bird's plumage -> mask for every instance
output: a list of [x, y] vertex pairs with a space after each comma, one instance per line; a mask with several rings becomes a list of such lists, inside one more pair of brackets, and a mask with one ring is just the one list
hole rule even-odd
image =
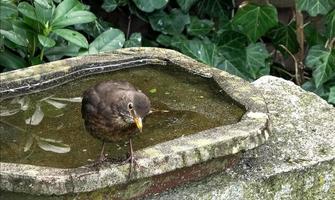
[[83, 93], [82, 108], [81, 110], [83, 118], [85, 122], [85, 126], [88, 132], [95, 137], [101, 140], [108, 142], [123, 140], [129, 138], [129, 135], [135, 133], [136, 129], [136, 126], [129, 112], [129, 104], [132, 103], [134, 110], [139, 117], [143, 118], [150, 112], [150, 102], [147, 96], [132, 85], [125, 81], [104, 81], [88, 89]]

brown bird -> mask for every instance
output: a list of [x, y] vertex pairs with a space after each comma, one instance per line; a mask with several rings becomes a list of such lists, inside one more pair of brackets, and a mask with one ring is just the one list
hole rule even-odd
[[81, 110], [82, 116], [85, 122], [85, 128], [91, 135], [103, 141], [102, 148], [99, 161], [105, 160], [104, 151], [105, 142], [112, 142], [121, 141], [125, 139], [129, 139], [129, 151], [130, 157], [125, 161], [129, 161], [132, 166], [134, 161], [131, 135], [136, 134], [136, 126], [142, 133], [142, 120], [150, 112], [150, 100], [146, 95], [129, 83], [125, 81], [111, 81], [100, 82], [96, 85], [86, 90], [83, 94], [82, 106]]

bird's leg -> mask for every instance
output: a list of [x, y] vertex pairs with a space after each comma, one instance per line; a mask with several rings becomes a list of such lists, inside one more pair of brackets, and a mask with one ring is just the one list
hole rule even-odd
[[104, 153], [105, 145], [105, 141], [103, 141], [102, 146], [102, 148], [100, 154], [99, 160], [98, 160], [100, 163], [106, 160], [106, 157]]
[[130, 137], [129, 142], [129, 154], [130, 154], [129, 156], [123, 163], [129, 162], [130, 166], [129, 167], [129, 176], [131, 176], [133, 168], [135, 167], [136, 164], [137, 166], [136, 157], [135, 159], [132, 145], [132, 140]]

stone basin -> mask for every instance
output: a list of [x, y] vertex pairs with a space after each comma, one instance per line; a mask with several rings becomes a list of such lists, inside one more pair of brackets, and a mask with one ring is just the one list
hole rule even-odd
[[111, 195], [108, 189], [115, 190], [122, 188], [137, 190], [128, 197], [136, 197], [150, 193], [160, 191], [186, 181], [193, 180], [224, 169], [234, 164], [238, 158], [239, 152], [249, 150], [261, 145], [269, 138], [267, 110], [265, 102], [260, 92], [247, 82], [240, 78], [218, 69], [207, 66], [196, 61], [175, 51], [157, 48], [130, 48], [115, 51], [111, 53], [67, 59], [35, 66], [20, 70], [4, 73], [0, 75], [1, 84], [0, 89], [1, 98], [7, 98], [49, 89], [79, 78], [94, 74], [105, 73], [123, 69], [147, 66], [154, 67], [160, 66], [168, 69], [177, 68], [210, 81], [219, 86], [225, 94], [244, 107], [246, 111], [241, 120], [236, 123], [219, 126], [156, 144], [136, 151], [135, 154], [138, 164], [132, 176], [128, 176], [129, 164], [116, 164], [108, 161], [97, 167], [85, 165], [73, 168], [50, 167], [28, 164], [0, 162], [0, 187], [2, 191], [27, 193], [41, 195], [60, 195], [98, 191]]

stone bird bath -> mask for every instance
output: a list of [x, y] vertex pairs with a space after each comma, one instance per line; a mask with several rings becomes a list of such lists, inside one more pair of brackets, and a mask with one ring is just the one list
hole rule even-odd
[[239, 152], [255, 148], [263, 144], [269, 138], [267, 112], [266, 105], [260, 93], [250, 84], [242, 79], [221, 70], [207, 66], [196, 61], [175, 51], [157, 48], [131, 48], [119, 50], [106, 54], [72, 58], [34, 66], [24, 69], [4, 73], [0, 75], [1, 83], [0, 89], [1, 99], [48, 89], [82, 77], [94, 74], [111, 72], [128, 68], [135, 68], [143, 66], [173, 68], [177, 68], [210, 81], [217, 85], [238, 104], [245, 108], [245, 113], [237, 123], [220, 126], [156, 144], [136, 151], [135, 156], [140, 167], [136, 169], [133, 176], [128, 177], [128, 164], [105, 163], [98, 167], [81, 166], [73, 168], [64, 168], [5, 162], [0, 162], [0, 190], [8, 192], [28, 193], [35, 195], [70, 195], [76, 193], [80, 193], [84, 195], [96, 195], [96, 193], [123, 198], [131, 198], [161, 191], [187, 181], [195, 180], [215, 172], [221, 171], [235, 163], [239, 156]]

